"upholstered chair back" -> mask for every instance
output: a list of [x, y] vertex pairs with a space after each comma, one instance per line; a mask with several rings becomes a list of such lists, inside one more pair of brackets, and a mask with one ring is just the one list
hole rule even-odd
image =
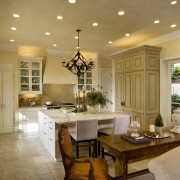
[[114, 118], [113, 131], [112, 135], [113, 134], [115, 135], [118, 134], [122, 134], [127, 133], [128, 128], [129, 124], [129, 118], [130, 120], [129, 116], [125, 115], [127, 116], [121, 117], [117, 118], [119, 117]]
[[64, 164], [65, 171], [67, 172], [70, 166], [71, 162], [73, 158], [73, 149], [72, 145], [71, 138], [66, 125], [61, 125], [61, 127], [58, 135], [59, 139], [59, 144], [61, 152], [63, 164]]

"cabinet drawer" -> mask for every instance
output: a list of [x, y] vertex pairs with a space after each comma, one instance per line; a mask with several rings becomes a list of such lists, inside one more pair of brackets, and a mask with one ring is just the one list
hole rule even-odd
[[55, 122], [53, 120], [49, 119], [48, 124], [49, 128], [54, 130], [55, 128]]

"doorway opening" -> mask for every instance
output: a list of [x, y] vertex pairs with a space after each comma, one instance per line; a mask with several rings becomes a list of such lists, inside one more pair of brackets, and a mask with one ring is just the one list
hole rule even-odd
[[180, 63], [174, 63], [176, 64], [172, 64], [171, 67], [171, 113], [172, 115], [173, 111], [179, 107], [180, 107]]

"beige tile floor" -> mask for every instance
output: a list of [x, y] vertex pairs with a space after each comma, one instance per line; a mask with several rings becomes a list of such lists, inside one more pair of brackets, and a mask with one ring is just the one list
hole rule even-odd
[[[62, 162], [55, 162], [47, 150], [44, 146], [40, 141], [38, 131], [29, 132], [28, 130], [23, 132], [9, 133], [4, 133], [0, 134], [0, 180], [63, 180], [64, 175], [64, 171], [63, 167]], [[154, 177], [150, 174], [145, 175], [130, 179], [132, 180], [154, 180]], [[144, 167], [147, 162], [145, 162], [140, 165], [132, 164], [130, 169], [132, 171], [136, 169]], [[109, 169], [110, 173], [113, 173], [113, 164], [111, 159], [107, 159], [109, 164]]]

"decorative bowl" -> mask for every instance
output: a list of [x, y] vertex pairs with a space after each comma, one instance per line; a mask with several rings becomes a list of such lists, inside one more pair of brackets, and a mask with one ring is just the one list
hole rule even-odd
[[74, 111], [74, 108], [72, 107], [62, 107], [62, 109], [64, 112], [65, 113], [70, 113]]

